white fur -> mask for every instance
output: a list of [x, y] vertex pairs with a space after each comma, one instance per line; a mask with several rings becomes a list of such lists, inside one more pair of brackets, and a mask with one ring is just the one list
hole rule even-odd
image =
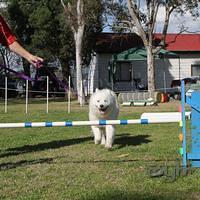
[[[119, 108], [117, 100], [117, 98], [114, 92], [108, 89], [104, 89], [102, 90], [96, 89], [95, 94], [94, 92], [90, 98], [89, 107], [89, 120], [98, 120], [102, 119], [107, 120], [116, 120], [118, 117], [119, 112]], [[112, 148], [113, 142], [114, 142], [115, 132], [115, 126], [113, 125], [107, 125], [105, 126], [91, 126], [94, 136], [94, 140], [95, 144], [101, 144], [108, 148]]]

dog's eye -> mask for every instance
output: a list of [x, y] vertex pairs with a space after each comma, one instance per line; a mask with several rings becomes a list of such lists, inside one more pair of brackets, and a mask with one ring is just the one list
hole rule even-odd
[[104, 100], [105, 104], [107, 101], [108, 100]]
[[97, 100], [98, 104], [100, 101], [101, 100]]

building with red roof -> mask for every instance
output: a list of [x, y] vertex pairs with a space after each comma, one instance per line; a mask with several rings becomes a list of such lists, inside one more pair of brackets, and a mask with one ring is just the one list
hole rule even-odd
[[[177, 54], [177, 58], [165, 58], [156, 60], [155, 69], [155, 75], [156, 87], [159, 91], [170, 87], [173, 80], [181, 79], [190, 77], [194, 77], [200, 76], [200, 34], [167, 34], [166, 39], [166, 50]], [[96, 44], [95, 55], [92, 60], [90, 67], [90, 76], [89, 74], [90, 81], [89, 85], [90, 93], [94, 91], [95, 88], [107, 88], [111, 87], [108, 65], [113, 55], [127, 50], [131, 48], [143, 48], [143, 43], [141, 39], [138, 35], [134, 34], [101, 33], [97, 36], [96, 40]], [[137, 89], [135, 80], [141, 80], [142, 85], [147, 85], [147, 63], [145, 59], [143, 60], [138, 60], [119, 62], [117, 64], [117, 69], [116, 80], [113, 89], [116, 91], [128, 91]], [[161, 36], [161, 34], [155, 34], [155, 45], [159, 45]]]
[[[200, 52], [200, 34], [167, 34], [166, 39], [166, 49], [170, 51], [177, 52]], [[161, 34], [156, 34], [155, 38], [161, 38]]]

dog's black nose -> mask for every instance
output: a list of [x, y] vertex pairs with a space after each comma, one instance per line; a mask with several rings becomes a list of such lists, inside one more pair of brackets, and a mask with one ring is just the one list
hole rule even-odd
[[100, 108], [103, 108], [105, 106], [102, 104], [101, 103]]

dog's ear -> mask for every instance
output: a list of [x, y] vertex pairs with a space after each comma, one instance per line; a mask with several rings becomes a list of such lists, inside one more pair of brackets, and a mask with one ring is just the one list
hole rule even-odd
[[109, 93], [113, 96], [115, 97], [117, 95], [113, 92], [115, 91], [109, 90]]
[[97, 88], [96, 87], [95, 92], [98, 92], [100, 90]]

